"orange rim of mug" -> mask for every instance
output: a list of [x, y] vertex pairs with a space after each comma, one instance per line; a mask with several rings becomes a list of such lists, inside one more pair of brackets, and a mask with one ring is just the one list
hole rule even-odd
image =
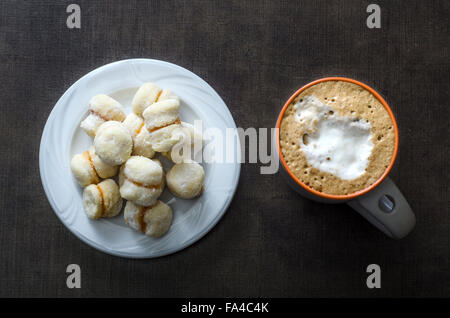
[[[278, 117], [276, 125], [276, 139], [278, 154], [280, 160], [284, 168], [292, 179], [300, 186], [307, 191], [317, 196], [328, 199], [335, 200], [347, 200], [355, 198], [369, 192], [380, 184], [384, 180], [391, 170], [396, 159], [398, 151], [399, 138], [398, 129], [395, 118], [392, 111], [385, 100], [373, 89], [367, 85], [356, 80], [344, 77], [328, 77], [326, 78], [322, 78], [309, 83], [299, 89], [290, 97], [283, 107]], [[312, 86], [325, 81], [342, 81], [352, 83], [361, 86], [375, 96], [385, 108], [391, 119], [395, 134], [395, 145], [393, 154], [389, 165], [379, 179], [368, 187], [352, 193], [344, 195], [337, 195], [320, 192], [306, 185], [293, 174], [289, 168], [282, 154], [279, 136], [280, 127], [282, 119], [287, 108], [298, 95], [308, 88]]]

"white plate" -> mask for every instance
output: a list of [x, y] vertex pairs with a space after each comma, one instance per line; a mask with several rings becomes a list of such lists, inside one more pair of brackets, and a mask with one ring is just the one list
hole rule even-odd
[[131, 112], [131, 101], [134, 94], [142, 83], [151, 81], [171, 90], [181, 98], [180, 116], [182, 121], [192, 123], [196, 119], [203, 120], [203, 130], [213, 126], [224, 132], [226, 128], [236, 129], [235, 123], [226, 105], [214, 89], [203, 80], [191, 72], [179, 66], [162, 61], [146, 59], [131, 59], [117, 62], [103, 66], [87, 74], [71, 86], [57, 102], [46, 123], [41, 140], [39, 159], [41, 179], [48, 199], [54, 211], [67, 228], [83, 241], [95, 248], [112, 255], [134, 258], [146, 258], [162, 256], [181, 250], [204, 236], [221, 218], [231, 201], [237, 186], [240, 173], [239, 153], [234, 163], [202, 163], [206, 175], [204, 185], [205, 190], [202, 196], [193, 200], [183, 200], [174, 197], [166, 190], [160, 199], [169, 204], [174, 212], [173, 224], [166, 235], [158, 239], [153, 239], [133, 230], [125, 224], [122, 213], [111, 219], [91, 220], [84, 214], [82, 203], [82, 190], [75, 181], [70, 169], [70, 161], [73, 155], [85, 151], [93, 142], [79, 127], [79, 123], [88, 115], [88, 102], [92, 96], [102, 93], [108, 94], [122, 103], [127, 113]]

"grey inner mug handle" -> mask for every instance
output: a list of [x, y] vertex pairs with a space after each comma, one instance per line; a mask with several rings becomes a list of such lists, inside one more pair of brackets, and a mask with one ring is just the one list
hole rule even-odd
[[415, 216], [410, 206], [398, 188], [390, 178], [386, 177], [381, 184], [369, 192], [346, 203], [349, 205], [380, 230], [390, 237], [396, 239], [404, 238], [414, 227], [416, 222]]

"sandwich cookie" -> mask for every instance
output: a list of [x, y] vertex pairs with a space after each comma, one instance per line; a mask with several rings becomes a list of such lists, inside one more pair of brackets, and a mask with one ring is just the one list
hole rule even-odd
[[132, 102], [132, 110], [136, 115], [141, 116], [145, 109], [157, 101], [162, 93], [162, 91], [160, 87], [154, 83], [151, 82], [142, 84], [134, 96]]
[[160, 101], [153, 104], [149, 107], [143, 112], [143, 116], [146, 128], [151, 132], [173, 124], [180, 124], [179, 115], [179, 110], [180, 104], [179, 100], [175, 99], [165, 99], [167, 100]]
[[134, 113], [130, 113], [126, 118], [123, 124], [127, 127], [131, 134], [133, 141], [134, 146], [133, 148], [132, 155], [145, 156], [143, 157], [152, 158], [155, 153], [151, 146], [150, 138], [150, 134], [145, 127], [143, 119]]
[[157, 84], [149, 82], [150, 83], [144, 83], [138, 90], [133, 98], [132, 103], [132, 109], [135, 114], [142, 117], [143, 111], [154, 103], [165, 100], [170, 99], [176, 99], [179, 103], [179, 99], [170, 89], [161, 89]]
[[122, 198], [131, 201], [138, 205], [147, 206], [155, 205], [156, 201], [163, 191], [164, 181], [163, 169], [159, 163], [148, 158], [140, 156], [132, 156], [122, 167], [120, 170], [119, 177], [120, 193]]
[[94, 144], [95, 150], [101, 160], [110, 165], [119, 165], [124, 163], [130, 158], [133, 146], [133, 141], [130, 132], [123, 124], [116, 121], [109, 121], [104, 123], [98, 128], [97, 133], [94, 139]]
[[80, 186], [85, 187], [91, 184], [97, 184], [102, 177], [104, 179], [112, 177], [117, 174], [117, 166], [112, 166], [107, 164], [97, 155], [93, 146], [91, 146], [88, 150], [80, 154], [74, 156], [71, 161], [71, 169], [73, 174]]
[[171, 168], [167, 174], [166, 179], [167, 185], [169, 189], [174, 195], [184, 199], [191, 199], [198, 196], [202, 193], [203, 189], [203, 183], [205, 175], [203, 167], [199, 164], [195, 162], [191, 161], [192, 162], [187, 162], [176, 164]]
[[83, 204], [86, 215], [91, 219], [97, 219], [103, 217], [113, 217], [120, 213], [122, 206], [122, 199], [120, 195], [119, 188], [113, 179], [107, 179], [96, 185], [92, 184], [84, 188], [83, 197]]
[[121, 122], [125, 119], [126, 115], [120, 103], [112, 98], [103, 94], [94, 96], [89, 103], [89, 109], [90, 115], [81, 122], [80, 126], [90, 137], [94, 138], [97, 130], [101, 124], [107, 121], [111, 121], [112, 120]]
[[167, 100], [160, 101], [153, 104], [144, 111], [143, 114], [145, 126], [149, 133], [150, 134], [149, 139], [153, 149], [158, 152], [167, 152], [182, 138], [173, 134], [181, 125], [181, 122], [179, 118], [179, 111], [180, 103], [178, 99], [165, 99]]
[[124, 218], [126, 223], [132, 228], [142, 232], [148, 236], [157, 238], [160, 237], [166, 233], [170, 227], [173, 217], [172, 209], [164, 203], [158, 200], [155, 205], [148, 207], [139, 206], [130, 201], [127, 202], [124, 211]]
[[199, 161], [202, 159], [200, 157], [203, 146], [203, 138], [202, 133], [196, 130], [192, 124], [181, 122], [181, 126], [176, 130], [172, 131], [172, 138], [179, 141], [174, 145], [170, 151], [162, 153], [168, 159], [175, 163], [189, 162], [193, 160], [195, 161]]

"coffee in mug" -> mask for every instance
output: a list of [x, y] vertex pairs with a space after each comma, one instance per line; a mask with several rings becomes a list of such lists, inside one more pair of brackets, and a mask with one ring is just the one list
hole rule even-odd
[[390, 165], [396, 146], [395, 134], [392, 121], [386, 109], [378, 99], [372, 93], [361, 86], [351, 82], [336, 80], [320, 82], [307, 88], [294, 98], [285, 111], [281, 121], [279, 134], [280, 148], [285, 161], [291, 172], [305, 185], [324, 194], [339, 195], [347, 195], [360, 191], [369, 187], [379, 179]]

